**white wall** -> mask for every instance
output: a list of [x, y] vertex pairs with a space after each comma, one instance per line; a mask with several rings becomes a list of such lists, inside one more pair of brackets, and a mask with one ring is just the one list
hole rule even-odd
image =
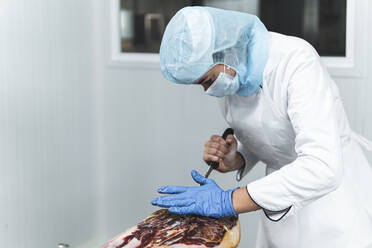
[[[372, 140], [372, 42], [371, 44], [372, 38], [372, 31], [370, 27], [372, 26], [372, 15], [369, 14], [368, 18], [367, 27], [369, 27], [368, 34], [367, 44], [366, 59], [365, 57], [367, 66], [366, 67], [368, 74], [367, 78], [365, 78], [363, 88], [362, 90], [363, 94], [363, 98], [364, 102], [362, 102], [361, 107], [362, 123], [361, 132], [370, 140]], [[372, 14], [372, 1], [368, 1], [368, 7], [367, 12]], [[369, 152], [369, 161], [372, 161], [372, 154]]]
[[0, 5], [0, 244], [4, 248], [44, 248], [57, 247], [58, 242], [65, 242], [75, 246], [89, 242], [96, 237], [97, 220], [96, 203], [96, 171], [94, 156], [94, 141], [92, 97], [94, 75], [93, 70], [94, 52], [93, 41], [92, 8], [89, 0], [83, 1], [66, 0], [62, 1], [34, 0], [1, 0]]
[[[193, 184], [189, 174], [191, 168], [203, 172], [207, 169], [201, 160], [203, 144], [212, 133], [221, 133], [226, 126], [221, 117], [214, 99], [204, 96], [201, 88], [174, 85], [165, 81], [158, 70], [136, 70], [109, 66], [106, 58], [109, 39], [109, 16], [108, 1], [90, 0], [73, 1], [23, 0], [1, 0], [0, 5], [0, 232], [1, 248], [43, 248], [56, 247], [57, 242], [66, 242], [75, 247], [94, 247], [144, 218], [155, 209], [149, 202], [156, 196], [155, 187], [165, 184]], [[336, 78], [352, 125], [372, 140], [372, 101], [370, 96], [372, 92], [371, 47], [368, 48], [368, 78]], [[242, 239], [240, 247], [253, 247], [257, 225], [257, 212], [241, 215], [242, 225]], [[241, 186], [262, 175], [264, 167], [259, 164], [243, 182], [236, 183], [232, 174], [222, 175], [213, 172], [212, 176], [225, 188]], [[370, 0], [368, 8], [372, 12], [372, 4]], [[372, 26], [372, 16], [368, 21]], [[368, 38], [372, 41], [372, 31]]]

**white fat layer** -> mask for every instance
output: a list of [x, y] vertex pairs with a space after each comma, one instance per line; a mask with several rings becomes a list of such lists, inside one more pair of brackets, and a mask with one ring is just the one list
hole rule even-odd
[[189, 245], [179, 244], [175, 244], [168, 247], [171, 248], [208, 248], [204, 245]]
[[[130, 235], [135, 231], [137, 230], [137, 226], [131, 227], [133, 228], [128, 229], [122, 233], [121, 233], [112, 239], [103, 246], [101, 247], [104, 248], [115, 248], [121, 244], [122, 244], [123, 240], [126, 236]], [[133, 240], [137, 240], [139, 242], [137, 239], [133, 239]], [[130, 241], [127, 245], [129, 245]], [[127, 247], [126, 245], [125, 247]]]

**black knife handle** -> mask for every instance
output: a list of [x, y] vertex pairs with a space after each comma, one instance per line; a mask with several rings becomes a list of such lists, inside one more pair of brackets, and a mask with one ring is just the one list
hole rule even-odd
[[[222, 136], [223, 139], [226, 140], [227, 136], [231, 134], [234, 135], [234, 130], [231, 128], [227, 128], [224, 132]], [[212, 169], [217, 169], [219, 166], [219, 162], [211, 161], [208, 162], [208, 164], [212, 167], [214, 168]]]

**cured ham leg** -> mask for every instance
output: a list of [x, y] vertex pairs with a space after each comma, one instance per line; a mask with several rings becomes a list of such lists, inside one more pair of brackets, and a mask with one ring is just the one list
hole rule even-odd
[[221, 218], [219, 219], [194, 215], [178, 215], [170, 213], [166, 209], [162, 209], [155, 212], [145, 220], [115, 237], [100, 248], [234, 248], [238, 246], [240, 239], [240, 226], [238, 218], [234, 217]]

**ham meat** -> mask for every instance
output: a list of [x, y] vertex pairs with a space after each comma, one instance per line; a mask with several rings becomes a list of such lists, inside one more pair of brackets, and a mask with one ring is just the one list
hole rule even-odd
[[142, 222], [120, 234], [105, 244], [100, 248], [232, 248], [236, 248], [240, 240], [240, 227], [238, 218], [233, 217], [221, 218], [219, 219], [194, 215], [178, 215], [170, 213], [166, 209], [162, 209], [155, 212]]

